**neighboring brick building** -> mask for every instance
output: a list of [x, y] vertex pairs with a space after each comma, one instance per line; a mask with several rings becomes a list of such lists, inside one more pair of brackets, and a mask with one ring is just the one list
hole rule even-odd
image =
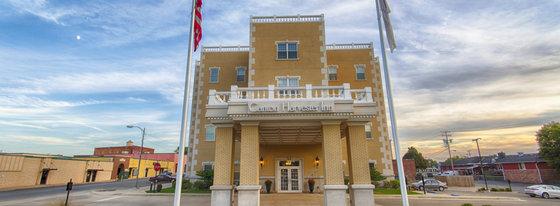
[[[140, 154], [141, 147], [139, 146], [134, 145], [134, 144], [130, 139], [125, 146], [111, 147], [103, 147], [95, 148], [94, 151], [94, 155], [96, 156], [117, 155]], [[145, 147], [141, 150], [143, 154], [153, 154], [155, 150], [152, 148]]]
[[559, 172], [555, 171], [549, 164], [536, 153], [526, 154], [520, 153], [516, 155], [506, 155], [502, 153], [496, 158], [496, 163], [501, 165], [503, 169], [504, 177], [505, 180], [510, 180], [513, 182], [517, 182], [538, 184], [545, 183], [556, 183], [560, 182], [560, 176]]
[[[413, 159], [403, 159], [403, 166], [406, 179], [407, 183], [410, 183], [414, 181], [415, 179], [416, 174], [416, 170], [415, 163]], [[395, 175], [395, 179], [397, 179], [398, 173], [397, 164], [396, 160], [394, 160], [392, 161], [393, 165], [393, 171]]]

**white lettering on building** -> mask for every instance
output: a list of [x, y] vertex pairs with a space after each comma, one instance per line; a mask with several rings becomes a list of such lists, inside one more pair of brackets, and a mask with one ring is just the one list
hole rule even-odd
[[253, 102], [248, 104], [250, 112], [329, 112], [333, 111], [334, 104], [331, 102], [327, 102], [322, 101], [318, 102], [257, 102]]

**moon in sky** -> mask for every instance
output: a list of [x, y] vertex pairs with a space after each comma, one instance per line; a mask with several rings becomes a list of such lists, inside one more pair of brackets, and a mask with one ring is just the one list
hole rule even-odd
[[81, 39], [80, 35], [77, 35], [76, 38], [76, 40], [80, 40]]

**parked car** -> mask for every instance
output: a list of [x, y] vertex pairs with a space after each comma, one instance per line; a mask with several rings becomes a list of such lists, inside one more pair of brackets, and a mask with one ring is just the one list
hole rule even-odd
[[458, 171], [454, 171], [450, 170], [449, 171], [445, 171], [445, 172], [439, 174], [439, 176], [454, 176], [459, 175]]
[[542, 197], [547, 199], [550, 198], [560, 198], [560, 187], [552, 185], [533, 185], [526, 187], [524, 190], [525, 194], [527, 194], [532, 197], [538, 197], [536, 196]]
[[446, 183], [440, 181], [435, 179], [425, 179], [423, 185], [422, 181], [418, 181], [411, 184], [411, 187], [418, 190], [424, 190], [424, 185], [426, 189], [427, 190], [434, 190], [443, 191], [448, 188]]
[[151, 182], [155, 182], [162, 183], [171, 182], [175, 181], [175, 176], [174, 176], [170, 173], [164, 172], [154, 177], [150, 177], [149, 180]]

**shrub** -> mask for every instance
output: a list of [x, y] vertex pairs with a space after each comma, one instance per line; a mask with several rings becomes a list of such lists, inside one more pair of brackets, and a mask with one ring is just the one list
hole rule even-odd
[[460, 206], [474, 206], [470, 203], [465, 203]]
[[213, 170], [211, 169], [209, 170], [205, 170], [197, 171], [197, 175], [202, 179], [195, 182], [194, 183], [193, 187], [200, 190], [208, 190], [213, 184], [213, 175], [214, 177]]
[[486, 190], [486, 188], [482, 187], [477, 190], [479, 192], [485, 192]]
[[491, 188], [490, 191], [495, 192], [499, 190], [496, 188]]
[[505, 191], [510, 192], [513, 190], [510, 188], [505, 188]]
[[205, 190], [209, 190], [209, 189], [211, 185], [208, 185], [207, 182], [199, 180], [197, 181], [195, 181], [192, 187], [193, 187], [194, 190], [198, 190], [200, 191]]
[[378, 171], [374, 168], [370, 168], [370, 177], [372, 182], [381, 181], [386, 179], [386, 177], [384, 176]]
[[391, 181], [386, 181], [383, 187], [386, 188], [398, 189], [400, 187], [400, 183], [399, 180], [389, 180]]

